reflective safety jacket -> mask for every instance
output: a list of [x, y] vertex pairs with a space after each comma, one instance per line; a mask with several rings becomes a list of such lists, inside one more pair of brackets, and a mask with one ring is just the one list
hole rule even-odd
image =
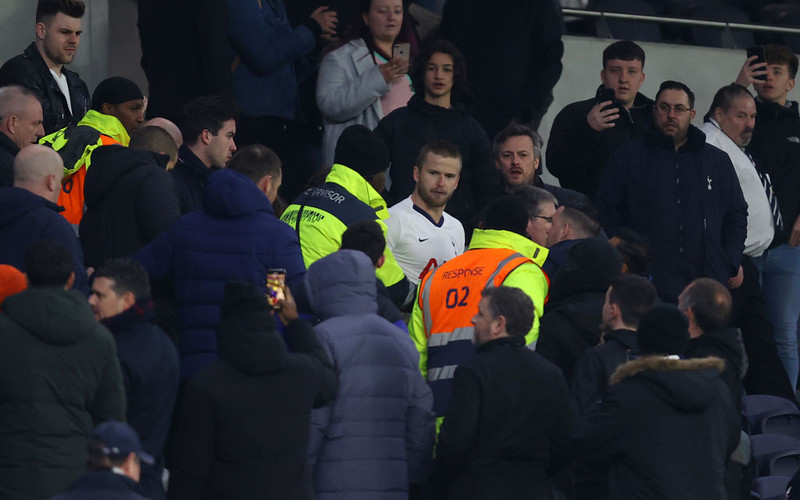
[[456, 367], [474, 355], [472, 318], [476, 314], [483, 289], [503, 285], [522, 289], [532, 299], [535, 310], [534, 322], [525, 342], [532, 347], [538, 337], [539, 322], [547, 296], [549, 282], [541, 267], [547, 256], [549, 250], [520, 235], [506, 231], [486, 230], [475, 230], [468, 251], [437, 268], [426, 276], [420, 284], [413, 310], [409, 330], [420, 354], [420, 368], [434, 394], [434, 410], [438, 416], [444, 416], [452, 387], [452, 380]]
[[[307, 268], [315, 261], [338, 250], [341, 246], [341, 235], [351, 225], [364, 220], [375, 220], [381, 227], [385, 237], [387, 229], [382, 220], [388, 218], [389, 214], [386, 203], [364, 177], [350, 168], [340, 164], [334, 164], [324, 183], [320, 186], [306, 190], [285, 210], [281, 219], [295, 229], [299, 238], [305, 264]], [[401, 304], [406, 301], [410, 287], [402, 270], [387, 245], [384, 251], [385, 261], [383, 266], [377, 270], [377, 276], [388, 289], [395, 303]]]
[[114, 144], [129, 145], [130, 139], [128, 132], [116, 117], [89, 110], [77, 125], [70, 125], [40, 139], [40, 144], [50, 146], [60, 154], [64, 163], [64, 177], [62, 181], [62, 190], [56, 203], [66, 209], [61, 213], [71, 224], [78, 225], [82, 217], [84, 208], [84, 185], [86, 170], [91, 165], [91, 153], [99, 146]]

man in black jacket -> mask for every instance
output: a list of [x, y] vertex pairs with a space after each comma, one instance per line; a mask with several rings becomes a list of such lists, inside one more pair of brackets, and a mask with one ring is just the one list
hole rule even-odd
[[684, 315], [672, 305], [655, 306], [642, 317], [637, 334], [641, 356], [620, 366], [610, 378], [608, 395], [590, 406], [577, 421], [573, 434], [575, 455], [588, 461], [609, 466], [610, 497], [616, 500], [669, 498], [719, 500], [728, 498], [723, 484], [726, 462], [739, 440], [741, 423], [720, 373], [725, 369], [723, 360], [713, 357], [684, 360], [677, 355], [684, 351], [689, 340], [688, 323]]
[[606, 294], [602, 312], [602, 326], [603, 332], [600, 344], [586, 351], [579, 361], [573, 383], [573, 395], [578, 403], [579, 409], [583, 410], [597, 398], [603, 396], [608, 386], [608, 380], [617, 367], [630, 360], [638, 354], [638, 345], [636, 339], [636, 332], [641, 316], [652, 307], [656, 299], [656, 292], [649, 280], [640, 276], [626, 273], [620, 275], [613, 279]]
[[63, 67], [72, 62], [79, 46], [82, 27], [81, 19], [86, 8], [83, 0], [39, 0], [36, 14], [35, 41], [28, 46], [23, 53], [7, 61], [0, 69], [0, 86], [15, 84], [21, 85], [34, 91], [41, 101], [44, 115], [44, 134], [50, 134], [70, 124], [77, 124], [89, 108], [90, 103], [88, 87], [77, 74]]
[[152, 464], [143, 464], [140, 482], [142, 492], [151, 500], [161, 500], [167, 498], [162, 483], [163, 464], [162, 452], [172, 418], [173, 407], [177, 397], [179, 377], [179, 359], [176, 347], [161, 329], [151, 322], [154, 316], [148, 276], [139, 263], [126, 259], [113, 259], [108, 261], [95, 272], [89, 302], [97, 320], [111, 331], [116, 342], [118, 356], [121, 364], [127, 400], [127, 421], [135, 430], [142, 442], [143, 449], [158, 461]]
[[219, 361], [200, 372], [187, 384], [176, 424], [175, 453], [172, 461], [169, 491], [169, 499], [194, 499], [206, 497], [313, 499], [314, 495], [307, 459], [311, 409], [325, 405], [335, 397], [338, 384], [337, 373], [310, 325], [299, 319], [292, 295], [287, 287], [286, 299], [279, 302], [278, 317], [286, 327], [285, 340], [277, 330], [272, 309], [268, 307], [264, 293], [255, 285], [243, 282], [228, 282], [221, 308], [221, 322], [217, 330]]
[[96, 267], [108, 259], [133, 254], [166, 230], [181, 216], [171, 177], [165, 168], [177, 158], [177, 148], [169, 134], [159, 127], [145, 127], [133, 132], [129, 148], [118, 145], [101, 146], [92, 153], [92, 168], [87, 170], [84, 188], [86, 210], [80, 224], [81, 243], [87, 266]]
[[234, 139], [239, 112], [233, 101], [226, 97], [216, 96], [207, 96], [191, 100], [184, 108], [184, 118], [181, 124], [181, 130], [185, 143], [179, 148], [177, 165], [171, 171], [175, 192], [179, 202], [181, 215], [201, 209], [203, 189], [207, 178], [213, 170], [225, 167], [237, 148]]
[[0, 435], [0, 498], [11, 500], [43, 500], [63, 491], [84, 472], [87, 458], [87, 441], [94, 426], [105, 420], [125, 420], [125, 393], [113, 338], [106, 328], [95, 321], [84, 295], [70, 289], [74, 279], [71, 257], [66, 249], [54, 243], [39, 241], [30, 246], [25, 254], [25, 267], [30, 288], [6, 299], [0, 317], [0, 337], [4, 340], [0, 353], [0, 419], [3, 423], [3, 431]]
[[705, 135], [690, 123], [695, 116], [693, 92], [684, 84], [672, 80], [660, 84], [652, 119], [656, 130], [617, 149], [603, 174], [595, 201], [604, 228], [609, 236], [614, 237], [619, 229], [626, 226], [651, 240], [653, 283], [663, 301], [675, 303], [680, 292], [695, 278], [707, 276], [734, 287], [734, 276], [738, 279], [746, 232], [747, 207], [733, 166], [727, 154], [705, 142]]
[[44, 134], [42, 123], [42, 108], [37, 96], [31, 91], [16, 84], [0, 88], [0, 186], [11, 186], [13, 182], [13, 164], [16, 154], [23, 148], [31, 144], [36, 144]]
[[468, 114], [469, 98], [465, 92], [467, 74], [463, 57], [456, 47], [448, 41], [438, 40], [426, 46], [415, 60], [411, 75], [416, 94], [406, 106], [399, 108], [381, 120], [375, 130], [376, 135], [382, 139], [390, 153], [391, 163], [387, 184], [391, 183], [389, 204], [393, 205], [407, 198], [415, 189], [414, 168], [419, 153], [423, 146], [434, 140], [447, 141], [457, 146], [461, 155], [462, 165], [458, 185], [447, 205], [448, 213], [460, 220], [464, 225], [468, 225], [475, 214], [503, 191], [501, 183], [492, 165], [492, 153], [489, 139], [480, 124]]
[[452, 394], [437, 445], [433, 483], [443, 499], [521, 499], [526, 498], [553, 499], [547, 477], [565, 465], [570, 456], [569, 433], [573, 416], [566, 383], [559, 369], [538, 354], [525, 348], [524, 338], [531, 327], [534, 314], [532, 300], [519, 289], [502, 286], [483, 290], [477, 313], [472, 320], [474, 327], [474, 343], [478, 345], [477, 355], [456, 369]]
[[[649, 125], [652, 113], [653, 101], [638, 92], [645, 79], [644, 71], [645, 53], [640, 46], [629, 40], [612, 43], [603, 52], [603, 69], [600, 74], [602, 83], [597, 92], [597, 97], [568, 104], [555, 118], [550, 134], [547, 151], [548, 170], [558, 178], [562, 187], [576, 190], [591, 198], [595, 196], [602, 173], [614, 150], [618, 147], [641, 135], [644, 128]], [[605, 95], [610, 91], [614, 92], [613, 98]]]

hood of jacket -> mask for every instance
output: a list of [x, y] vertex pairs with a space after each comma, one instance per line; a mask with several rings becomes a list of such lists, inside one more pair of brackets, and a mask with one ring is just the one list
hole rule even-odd
[[55, 287], [33, 287], [8, 298], [3, 303], [3, 314], [45, 343], [52, 345], [68, 345], [76, 343], [86, 336], [87, 332], [98, 327], [93, 314], [85, 296], [74, 290], [69, 291]]
[[63, 208], [52, 202], [25, 189], [17, 187], [0, 188], [0, 228], [7, 226], [32, 211], [41, 208], [48, 208], [58, 213], [64, 210]]
[[203, 208], [206, 213], [213, 216], [223, 218], [235, 218], [249, 213], [262, 212], [273, 213], [272, 206], [265, 194], [258, 189], [254, 182], [241, 173], [227, 169], [221, 169], [209, 175], [203, 193]]
[[359, 200], [373, 208], [376, 213], [376, 217], [382, 220], [388, 219], [389, 215], [387, 204], [380, 194], [376, 191], [362, 175], [347, 166], [340, 164], [334, 164], [330, 172], [326, 177], [325, 182], [335, 183], [342, 187]]
[[96, 207], [122, 178], [135, 170], [155, 166], [165, 169], [168, 157], [154, 152], [139, 150], [134, 150], [118, 145], [109, 145], [96, 148], [92, 154], [92, 164], [94, 168], [88, 170], [84, 188], [85, 202], [88, 208]]
[[700, 358], [683, 360], [666, 358], [659, 356], [646, 356], [621, 365], [610, 378], [609, 385], [614, 385], [629, 379], [636, 379], [645, 383], [658, 397], [671, 406], [683, 412], [700, 411], [709, 406], [715, 399], [719, 390], [720, 374], [724, 369], [725, 365], [722, 359], [715, 357]]
[[217, 328], [218, 350], [219, 358], [224, 362], [248, 374], [255, 375], [278, 371], [283, 365], [288, 354], [288, 350], [282, 338], [278, 332], [272, 311], [268, 308], [264, 292], [250, 282], [232, 281], [226, 285], [220, 312], [221, 320]]
[[369, 257], [362, 252], [354, 250], [340, 250], [314, 262], [308, 269], [304, 279], [310, 304], [317, 317], [323, 321], [336, 316], [362, 314], [378, 314], [377, 289], [375, 269]]
[[553, 278], [549, 293], [549, 304], [554, 305], [577, 294], [586, 293], [598, 293], [605, 294], [613, 278], [621, 272], [622, 264], [622, 257], [618, 250], [606, 241], [596, 238], [586, 238], [572, 245], [569, 250], [565, 264], [558, 270]]

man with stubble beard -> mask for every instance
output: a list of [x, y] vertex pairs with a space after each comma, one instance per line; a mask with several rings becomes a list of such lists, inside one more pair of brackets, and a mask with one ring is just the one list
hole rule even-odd
[[42, 104], [44, 120], [44, 134], [50, 134], [71, 124], [77, 124], [90, 107], [88, 86], [79, 78], [78, 74], [63, 67], [72, 62], [79, 46], [82, 29], [81, 19], [86, 8], [83, 0], [39, 0], [36, 13], [35, 40], [22, 53], [6, 62], [0, 69], [0, 86], [15, 84], [28, 88], [35, 92]]

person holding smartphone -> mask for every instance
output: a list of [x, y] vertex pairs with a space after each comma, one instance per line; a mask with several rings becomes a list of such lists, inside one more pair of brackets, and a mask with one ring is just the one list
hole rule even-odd
[[640, 46], [629, 40], [614, 42], [603, 51], [602, 85], [598, 88], [596, 97], [569, 104], [556, 115], [550, 134], [546, 157], [549, 171], [558, 178], [561, 186], [580, 192], [593, 199], [597, 191], [603, 170], [614, 149], [642, 135], [642, 131], [652, 118], [653, 101], [638, 91], [645, 79], [644, 67], [645, 53]]
[[323, 58], [319, 73], [316, 94], [317, 104], [323, 116], [324, 129], [323, 144], [323, 165], [328, 168], [332, 165], [335, 146], [341, 133], [351, 125], [360, 124], [373, 130], [381, 119], [392, 111], [405, 105], [412, 96], [411, 81], [407, 74], [410, 57], [416, 55], [417, 45], [410, 23], [410, 19], [401, 0], [361, 0], [359, 15], [348, 32], [344, 34], [338, 46]]

